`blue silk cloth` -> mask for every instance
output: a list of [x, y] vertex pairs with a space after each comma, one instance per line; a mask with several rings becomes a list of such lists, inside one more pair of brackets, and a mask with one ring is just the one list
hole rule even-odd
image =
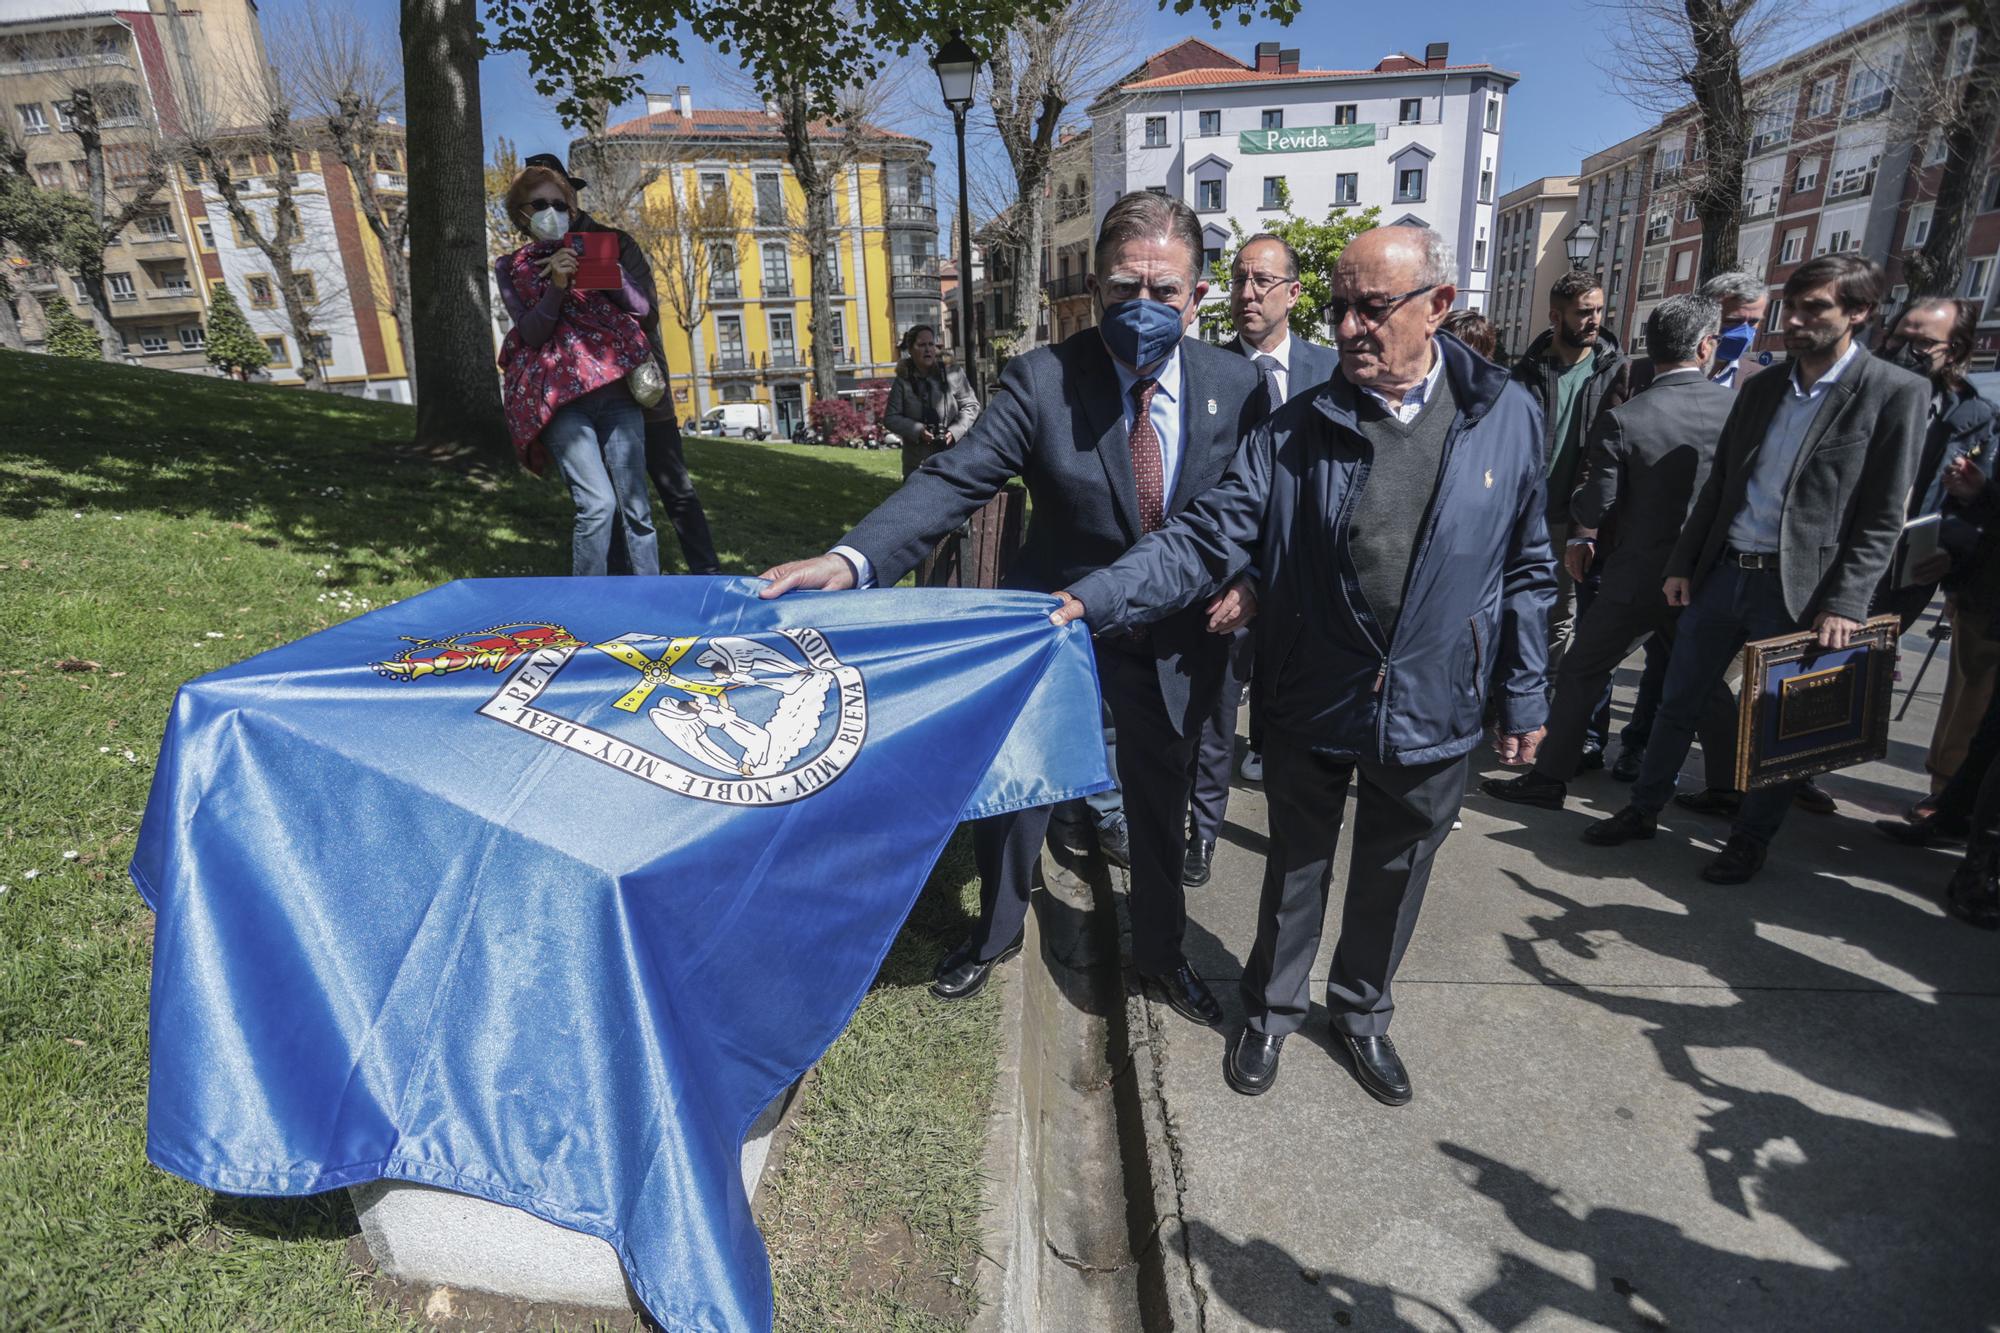
[[1051, 598], [1030, 593], [889, 590], [758, 599], [749, 578], [485, 579], [453, 583], [198, 679], [177, 694], [131, 870], [156, 919], [147, 1154], [160, 1167], [219, 1192], [292, 1196], [391, 1177], [483, 1196], [610, 1242], [649, 1312], [670, 1330], [765, 1330], [773, 1320], [769, 1267], [739, 1175], [740, 1142], [758, 1112], [818, 1058], [849, 1021], [947, 839], [961, 820], [1060, 800], [1109, 787], [1092, 653], [1082, 625], [1050, 626]]

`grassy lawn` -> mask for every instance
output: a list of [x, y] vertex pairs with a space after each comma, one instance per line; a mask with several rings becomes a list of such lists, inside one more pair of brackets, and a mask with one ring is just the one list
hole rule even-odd
[[[125, 875], [170, 698], [183, 680], [456, 577], [567, 572], [570, 505], [560, 482], [408, 451], [409, 408], [0, 351], [0, 709], [8, 734], [0, 778], [0, 1198], [0, 1328], [377, 1329], [407, 1326], [346, 1259], [355, 1224], [343, 1192], [290, 1202], [218, 1197], [152, 1168], [143, 1157], [151, 919]], [[997, 1044], [991, 999], [941, 1011], [922, 991], [932, 961], [962, 935], [977, 898], [967, 857], [957, 847], [941, 865], [854, 1022], [811, 1078], [782, 1170], [759, 1200], [778, 1284], [779, 1324], [788, 1331], [950, 1329], [964, 1324], [980, 1189], [977, 1168]], [[692, 440], [688, 453], [727, 568], [744, 572], [827, 545], [895, 484], [897, 454]], [[662, 559], [682, 567], [669, 533]]]

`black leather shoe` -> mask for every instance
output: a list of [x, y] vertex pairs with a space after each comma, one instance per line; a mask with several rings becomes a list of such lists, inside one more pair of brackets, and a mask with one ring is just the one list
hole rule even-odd
[[1098, 828], [1096, 833], [1097, 847], [1106, 860], [1117, 867], [1130, 869], [1129, 833], [1127, 823], [1121, 818], [1110, 822]]
[[1602, 846], [1616, 846], [1632, 840], [1649, 839], [1655, 836], [1657, 828], [1656, 816], [1629, 805], [1612, 816], [1584, 828], [1582, 835], [1583, 841]]
[[1019, 954], [1022, 948], [1022, 941], [1018, 938], [993, 959], [978, 961], [970, 944], [963, 945], [946, 956], [937, 967], [930, 990], [933, 995], [946, 1000], [962, 1000], [977, 994], [987, 982], [995, 966]]
[[1644, 757], [1644, 748], [1627, 746], [1622, 748], [1618, 758], [1610, 769], [1610, 776], [1616, 781], [1628, 784], [1636, 781], [1640, 775]]
[[1906, 845], [1918, 847], [1931, 847], [1954, 838], [1947, 819], [1936, 813], [1914, 819], [1875, 820], [1875, 826], [1883, 835]]
[[1225, 1078], [1231, 1088], [1245, 1096], [1257, 1096], [1268, 1090], [1275, 1081], [1284, 1036], [1257, 1033], [1245, 1028], [1231, 1046], [1225, 1061]]
[[1605, 767], [1605, 760], [1603, 750], [1600, 746], [1586, 746], [1582, 751], [1579, 758], [1579, 771], [1591, 771], [1600, 770]]
[[1211, 876], [1214, 841], [1191, 837], [1187, 845], [1182, 876], [1182, 882], [1185, 887], [1198, 887], [1207, 883]]
[[1702, 814], [1728, 818], [1734, 816], [1740, 808], [1741, 796], [1737, 791], [1726, 789], [1708, 788], [1699, 792], [1676, 794], [1673, 799], [1677, 806]]
[[1412, 1090], [1407, 1072], [1392, 1042], [1386, 1035], [1357, 1037], [1345, 1034], [1336, 1034], [1349, 1053], [1353, 1072], [1366, 1091], [1383, 1103], [1392, 1106], [1406, 1105], [1412, 1098]]
[[1794, 803], [1798, 808], [1814, 814], [1830, 815], [1836, 813], [1837, 805], [1833, 798], [1814, 782], [1809, 779], [1799, 786], [1794, 795]]
[[1198, 1024], [1211, 1027], [1220, 1022], [1222, 1015], [1221, 1007], [1207, 986], [1190, 965], [1184, 962], [1172, 973], [1167, 975], [1142, 975], [1142, 983], [1184, 1017]]
[[1566, 796], [1566, 783], [1531, 771], [1511, 779], [1485, 779], [1480, 788], [1488, 795], [1507, 802], [1530, 805], [1553, 810], [1562, 810]]
[[1721, 853], [1700, 872], [1701, 878], [1710, 883], [1730, 885], [1744, 883], [1756, 875], [1766, 860], [1767, 850], [1762, 844], [1745, 834], [1732, 834]]

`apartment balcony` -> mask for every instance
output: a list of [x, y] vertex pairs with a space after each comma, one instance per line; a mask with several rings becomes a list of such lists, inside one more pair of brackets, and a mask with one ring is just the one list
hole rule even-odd
[[765, 370], [774, 371], [796, 371], [805, 368], [809, 363], [803, 353], [795, 346], [779, 346], [773, 348], [762, 358]]
[[712, 377], [745, 377], [754, 375], [757, 370], [754, 358], [746, 352], [735, 351], [712, 354], [710, 358], [710, 373]]
[[1090, 200], [1081, 196], [1057, 199], [1054, 211], [1055, 221], [1062, 222], [1083, 216], [1090, 211]]
[[1755, 135], [1751, 141], [1749, 150], [1750, 156], [1758, 156], [1775, 148], [1789, 144], [1791, 140], [1791, 131], [1788, 127], [1784, 129], [1769, 131]]
[[744, 299], [741, 287], [734, 284], [723, 286], [711, 284], [709, 299], [713, 302], [740, 302]]
[[766, 279], [762, 286], [762, 294], [765, 299], [784, 299], [791, 298], [795, 295], [792, 283], [787, 279]]
[[891, 226], [904, 226], [936, 228], [936, 208], [930, 204], [900, 199], [891, 196], [885, 206], [885, 222]]
[[1043, 285], [1045, 294], [1051, 299], [1058, 299], [1082, 295], [1087, 291], [1085, 274], [1068, 274], [1046, 280]]
[[407, 192], [407, 174], [400, 172], [378, 171], [373, 173], [374, 188], [381, 191], [396, 192]]
[[891, 295], [938, 299], [941, 295], [941, 283], [937, 272], [934, 268], [891, 273], [890, 279]]
[[126, 307], [123, 311], [114, 306], [114, 315], [142, 314], [149, 316], [168, 315], [200, 315], [205, 308], [198, 292], [191, 286], [186, 288], [158, 288], [146, 292], [136, 311]]
[[141, 262], [157, 262], [185, 260], [188, 253], [187, 239], [177, 234], [159, 235], [129, 231], [123, 237], [127, 253], [132, 258]]

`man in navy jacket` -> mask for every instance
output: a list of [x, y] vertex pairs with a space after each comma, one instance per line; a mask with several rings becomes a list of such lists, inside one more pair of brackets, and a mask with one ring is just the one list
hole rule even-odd
[[1222, 600], [1238, 618], [1255, 609], [1270, 837], [1256, 940], [1243, 980], [1248, 1026], [1231, 1046], [1225, 1074], [1239, 1092], [1256, 1095], [1273, 1083], [1283, 1038], [1303, 1025], [1348, 783], [1358, 781], [1358, 827], [1327, 999], [1333, 1025], [1364, 1088], [1388, 1105], [1410, 1100], [1410, 1079], [1388, 1036], [1392, 976], [1410, 940], [1435, 854], [1461, 805], [1469, 754], [1481, 736], [1489, 686], [1498, 692], [1498, 748], [1504, 763], [1531, 764], [1547, 713], [1546, 626], [1556, 578], [1546, 529], [1541, 409], [1507, 373], [1437, 330], [1456, 297], [1449, 246], [1429, 228], [1381, 227], [1350, 241], [1334, 269], [1330, 307], [1341, 355], [1337, 374], [1311, 394], [1294, 397], [1249, 435], [1221, 482], [1107, 568], [1069, 583], [1056, 622], [1085, 617], [1099, 634], [1169, 616], [1249, 567], [1256, 585], [1234, 584]]

